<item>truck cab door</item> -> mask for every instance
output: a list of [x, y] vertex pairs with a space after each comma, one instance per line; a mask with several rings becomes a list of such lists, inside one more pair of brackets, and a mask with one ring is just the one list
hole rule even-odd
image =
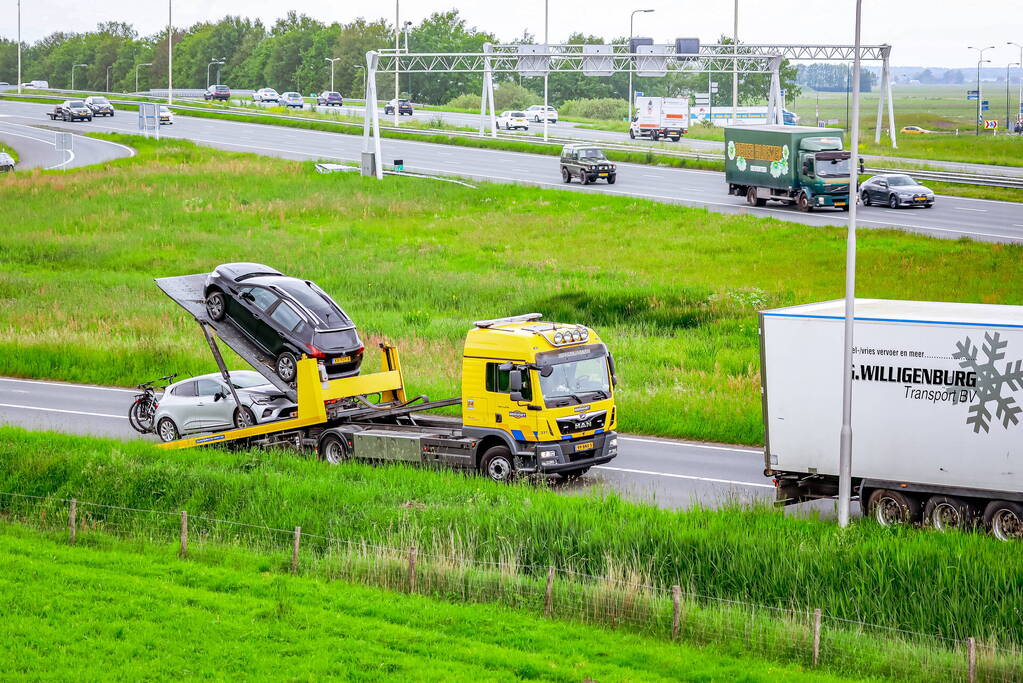
[[487, 391], [490, 410], [488, 416], [491, 422], [490, 427], [496, 428], [511, 434], [513, 438], [519, 441], [535, 441], [537, 428], [535, 412], [527, 410], [534, 394], [529, 371], [522, 371], [523, 383], [520, 391], [523, 395], [523, 401], [514, 401], [511, 396], [510, 371], [501, 369], [501, 363], [487, 363]]

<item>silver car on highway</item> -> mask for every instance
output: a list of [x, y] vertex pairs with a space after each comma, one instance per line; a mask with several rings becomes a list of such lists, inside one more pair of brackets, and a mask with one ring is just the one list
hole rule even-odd
[[236, 406], [232, 395], [220, 373], [213, 373], [177, 382], [167, 387], [163, 395], [159, 398], [154, 419], [155, 431], [163, 442], [173, 441], [185, 435], [249, 426], [294, 417], [297, 406], [279, 390], [258, 373], [253, 371], [231, 371], [229, 374], [242, 406]]

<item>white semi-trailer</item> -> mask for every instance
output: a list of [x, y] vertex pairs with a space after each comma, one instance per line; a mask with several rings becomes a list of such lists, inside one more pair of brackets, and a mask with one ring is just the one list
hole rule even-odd
[[[852, 468], [853, 488], [864, 511], [883, 524], [922, 522], [940, 529], [967, 528], [982, 521], [1000, 538], [1023, 538], [1023, 306], [879, 300], [857, 300], [853, 358]], [[788, 504], [837, 495], [841, 415], [844, 300], [837, 300], [761, 312], [760, 318], [766, 474], [776, 481], [778, 502]]]

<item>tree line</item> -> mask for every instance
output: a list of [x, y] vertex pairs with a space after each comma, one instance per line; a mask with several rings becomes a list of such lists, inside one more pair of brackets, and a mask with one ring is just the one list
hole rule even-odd
[[[261, 21], [230, 15], [215, 22], [199, 22], [186, 29], [175, 28], [172, 37], [175, 88], [203, 88], [220, 73], [220, 82], [239, 89], [272, 87], [280, 91], [293, 90], [306, 94], [330, 88], [332, 58], [335, 88], [347, 97], [361, 97], [365, 86], [365, 53], [371, 49], [394, 48], [395, 26], [385, 21], [359, 18], [349, 23], [328, 23], [291, 11], [267, 28]], [[143, 37], [128, 23], [101, 22], [95, 31], [80, 33], [56, 32], [30, 45], [22, 45], [22, 81], [47, 80], [53, 88], [70, 88], [72, 65], [86, 64], [76, 69], [75, 86], [83, 90], [127, 92], [138, 90], [166, 87], [168, 66], [167, 31]], [[407, 31], [407, 42], [411, 52], [481, 52], [485, 42], [502, 43], [495, 34], [469, 27], [456, 9], [435, 13]], [[481, 74], [401, 74], [401, 94], [421, 103], [444, 104], [461, 95], [480, 93], [482, 86]], [[549, 76], [550, 101], [556, 105], [567, 100], [590, 98], [627, 98], [628, 74], [597, 78], [575, 73], [559, 73]], [[650, 95], [676, 95], [708, 90], [708, 75], [671, 73], [659, 78], [634, 78], [634, 87]], [[770, 76], [751, 74], [740, 77], [739, 100], [746, 105], [765, 102]], [[0, 80], [14, 83], [17, 77], [17, 43], [0, 37]], [[513, 81], [542, 98], [543, 78], [495, 73], [496, 86]], [[715, 104], [731, 104], [731, 74], [716, 74]], [[782, 86], [791, 94], [797, 91], [796, 69], [786, 63], [782, 70]], [[603, 37], [575, 33], [567, 37], [566, 43], [606, 43]], [[393, 94], [393, 75], [379, 77], [378, 92], [382, 97]], [[536, 43], [535, 36], [526, 33], [506, 43]], [[624, 36], [609, 41], [620, 44], [626, 42]], [[405, 46], [406, 34], [399, 34], [401, 47]], [[224, 65], [210, 63], [223, 58]]]

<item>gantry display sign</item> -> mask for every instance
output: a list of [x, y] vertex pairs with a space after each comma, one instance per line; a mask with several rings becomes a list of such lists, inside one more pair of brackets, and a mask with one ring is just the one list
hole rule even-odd
[[[493, 75], [497, 72], [544, 78], [553, 73], [581, 73], [587, 76], [602, 77], [631, 72], [638, 77], [661, 77], [670, 73], [730, 73], [770, 75], [767, 121], [779, 124], [784, 122], [779, 70], [783, 61], [852, 61], [855, 51], [853, 45], [767, 44], [702, 44], [696, 39], [679, 38], [672, 44], [619, 44], [577, 45], [569, 44], [527, 45], [521, 44], [499, 45], [485, 44], [480, 53], [412, 53], [391, 50], [367, 52], [366, 103], [377, 102], [376, 75], [408, 73], [478, 73], [483, 75], [479, 133], [483, 135], [488, 121], [491, 136], [497, 137], [496, 115], [493, 99]], [[891, 98], [890, 45], [869, 45], [859, 48], [862, 61], [882, 61], [881, 92], [878, 108], [875, 141], [880, 142], [882, 115], [887, 99], [889, 126], [892, 144], [896, 145], [893, 102]], [[372, 164], [372, 173], [382, 178], [378, 111], [375, 106], [366, 106], [364, 118], [364, 170]]]

